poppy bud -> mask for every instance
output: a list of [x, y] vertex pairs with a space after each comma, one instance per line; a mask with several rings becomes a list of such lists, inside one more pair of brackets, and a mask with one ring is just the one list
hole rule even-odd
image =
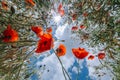
[[98, 59], [104, 59], [105, 57], [105, 53], [99, 53], [98, 55]]

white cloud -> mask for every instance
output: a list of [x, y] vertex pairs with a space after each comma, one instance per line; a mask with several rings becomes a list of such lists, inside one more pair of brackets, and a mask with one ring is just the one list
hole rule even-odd
[[74, 66], [72, 69], [73, 72], [78, 73], [77, 69], [78, 68]]
[[[75, 60], [75, 58], [73, 54], [72, 53], [71, 49], [77, 47], [82, 47], [86, 49], [87, 49], [87, 51], [91, 53], [94, 51], [90, 50], [92, 49], [86, 46], [88, 45], [83, 45], [79, 44], [80, 39], [79, 41], [79, 39], [77, 40], [72, 39], [71, 36], [70, 25], [66, 24], [63, 26], [59, 26], [56, 31], [55, 36], [59, 39], [61, 40], [65, 40], [65, 42], [55, 42], [55, 47], [56, 47], [61, 43], [65, 45], [67, 49], [67, 52], [65, 56], [60, 57], [61, 60], [66, 70], [68, 71], [69, 68], [74, 64]], [[48, 69], [51, 71], [47, 72], [47, 70], [44, 71], [42, 75], [41, 80], [64, 80], [64, 77], [62, 71], [61, 66], [56, 56], [54, 55], [56, 54], [51, 54], [51, 55], [45, 58], [41, 61], [37, 63], [37, 65], [44, 64], [46, 65], [46, 69]], [[86, 57], [87, 64], [86, 67], [87, 65], [89, 72], [89, 77], [90, 75], [91, 79], [96, 80], [98, 80], [98, 78], [96, 74], [93, 74], [96, 72], [95, 67], [95, 66], [99, 66], [100, 64], [97, 58], [94, 58], [96, 59], [90, 61], [89, 59], [88, 61]], [[101, 71], [105, 71], [107, 74], [107, 75], [102, 76], [100, 80], [110, 80], [111, 76], [110, 78], [110, 72], [107, 71], [109, 70], [101, 69]], [[83, 66], [82, 64], [84, 60], [80, 60], [80, 67], [82, 70]], [[77, 68], [74, 66], [72, 69], [72, 71], [77, 72]]]

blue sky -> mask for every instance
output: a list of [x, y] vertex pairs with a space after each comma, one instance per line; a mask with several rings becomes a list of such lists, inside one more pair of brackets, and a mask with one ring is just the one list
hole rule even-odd
[[[72, 48], [81, 47], [85, 48], [88, 52], [90, 52], [89, 54], [93, 53], [92, 52], [92, 48], [90, 48], [86, 45], [84, 44], [80, 44], [80, 39], [75, 39], [73, 38], [77, 36], [76, 35], [72, 35], [71, 30], [72, 24], [71, 26], [67, 24], [66, 24], [62, 26], [58, 26], [58, 28], [56, 29], [52, 29], [54, 30], [53, 34], [56, 38], [61, 40], [65, 40], [65, 42], [64, 42], [55, 41], [54, 45], [55, 43], [54, 49], [56, 49], [60, 43], [64, 44], [66, 46], [67, 50], [67, 52], [65, 56], [60, 57], [61, 60], [65, 68], [71, 77], [72, 80], [75, 80], [77, 76], [77, 71], [78, 63], [76, 57], [73, 55], [71, 50]], [[29, 60], [31, 60], [31, 64], [29, 65], [34, 65], [34, 66], [33, 70], [34, 69], [36, 73], [35, 74], [31, 76], [31, 80], [65, 80], [64, 76], [63, 75], [61, 66], [57, 58], [53, 52], [54, 51], [45, 51], [47, 52], [43, 52], [43, 53], [38, 55], [34, 54], [32, 58]], [[86, 57], [84, 60], [80, 60], [79, 65], [80, 73], [78, 79], [79, 80], [104, 80], [108, 79], [106, 80], [111, 80], [111, 79], [110, 75], [111, 76], [110, 72], [105, 69], [106, 68], [100, 69], [99, 73], [100, 72], [102, 75], [102, 72], [106, 72], [107, 74], [107, 75], [100, 77], [96, 77], [98, 76], [94, 73], [97, 72], [94, 67], [96, 66], [100, 66], [100, 64], [97, 58], [93, 59], [95, 60], [89, 61]], [[48, 71], [49, 69], [49, 73]]]

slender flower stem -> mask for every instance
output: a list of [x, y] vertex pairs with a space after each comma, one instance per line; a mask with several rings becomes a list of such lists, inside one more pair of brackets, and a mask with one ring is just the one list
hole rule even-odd
[[79, 79], [80, 70], [79, 59], [77, 59], [78, 65], [77, 69], [78, 71], [77, 77], [76, 80], [80, 80]]
[[[67, 75], [69, 79], [70, 80], [71, 80], [71, 79], [68, 73], [64, 67], [61, 60], [60, 59], [56, 54], [55, 50], [53, 49], [54, 52], [60, 63], [62, 68], [63, 71], [64, 69], [63, 73], [64, 75], [64, 70]], [[65, 75], [63, 76], [65, 77]], [[66, 79], [67, 78], [65, 78], [65, 79]]]
[[31, 54], [32, 56], [33, 52], [36, 48], [33, 48], [26, 56], [24, 59], [25, 61]]
[[65, 80], [67, 80], [64, 70], [63, 64], [62, 63], [60, 59], [56, 54], [55, 52], [55, 54], [57, 57], [61, 65], [63, 74], [65, 78]]
[[62, 71], [65, 78], [65, 80], [67, 80], [65, 73], [63, 68], [62, 67]]
[[6, 42], [8, 43], [4, 42], [0, 43], [0, 44], [4, 44], [15, 43], [23, 43], [32, 42], [36, 42], [38, 41], [28, 40], [23, 40], [25, 41], [21, 41], [11, 42]]
[[57, 39], [58, 42], [65, 42], [65, 40], [63, 40]]
[[22, 41], [17, 41], [20, 42], [36, 42], [38, 41], [29, 40], [26, 40]]

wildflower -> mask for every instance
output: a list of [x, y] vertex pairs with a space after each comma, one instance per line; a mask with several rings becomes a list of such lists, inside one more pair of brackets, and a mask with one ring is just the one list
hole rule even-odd
[[98, 59], [104, 59], [105, 57], [105, 53], [99, 53], [98, 55]]
[[95, 57], [92, 55], [91, 54], [88, 58], [88, 60], [93, 60]]
[[64, 56], [66, 53], [66, 47], [62, 44], [60, 44], [58, 48], [56, 49], [56, 53], [60, 58], [60, 56]]
[[72, 16], [72, 20], [76, 20], [77, 18], [77, 14], [73, 14]]
[[31, 5], [32, 6], [36, 5], [34, 4], [36, 3], [32, 0], [25, 0], [26, 3]]
[[59, 13], [62, 17], [65, 13], [64, 10], [60, 10]]
[[80, 25], [80, 29], [84, 29], [86, 27], [84, 25]]
[[45, 30], [47, 31], [45, 32], [52, 33], [52, 27], [50, 27]]
[[74, 31], [78, 30], [78, 27], [77, 26], [73, 26], [72, 29], [72, 31]]
[[18, 34], [16, 30], [15, 32], [14, 28], [13, 30], [9, 24], [7, 27], [7, 28], [3, 33], [3, 42], [13, 42], [18, 41]]
[[84, 17], [87, 17], [88, 15], [87, 11], [86, 13], [85, 11], [83, 14]]
[[2, 8], [5, 10], [8, 10], [8, 7], [7, 2], [3, 1], [0, 3], [2, 4]]
[[62, 10], [62, 4], [60, 3], [58, 7], [58, 11]]
[[80, 59], [84, 59], [88, 54], [88, 52], [83, 48], [73, 48], [72, 51], [76, 58]]
[[62, 4], [60, 2], [60, 5], [58, 7], [58, 13], [62, 16], [65, 14]]
[[35, 52], [37, 53], [41, 53], [51, 49], [52, 47], [53, 49], [54, 43], [53, 45], [53, 40], [52, 35], [48, 33], [44, 33], [40, 38], [41, 38], [38, 42], [37, 48]]
[[42, 36], [43, 34], [43, 28], [40, 26], [32, 26], [31, 28], [33, 32], [35, 32], [38, 37]]

